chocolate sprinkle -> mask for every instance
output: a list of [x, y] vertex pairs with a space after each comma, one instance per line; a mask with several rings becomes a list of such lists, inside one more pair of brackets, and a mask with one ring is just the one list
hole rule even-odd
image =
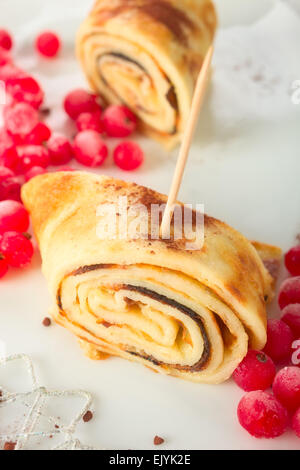
[[155, 436], [153, 441], [155, 446], [163, 444], [165, 441], [162, 437], [158, 436]]
[[45, 327], [49, 327], [51, 324], [51, 319], [47, 317], [45, 319], [44, 317], [43, 324]]
[[45, 108], [41, 108], [39, 111], [40, 114], [44, 117], [46, 117], [50, 115], [51, 113], [51, 109], [48, 107], [43, 107]]
[[9, 451], [14, 451], [16, 446], [16, 443], [14, 442], [6, 442], [4, 445], [4, 449], [2, 450]]
[[88, 411], [87, 411], [83, 417], [83, 421], [86, 423], [92, 420], [93, 418], [93, 414], [90, 410]]

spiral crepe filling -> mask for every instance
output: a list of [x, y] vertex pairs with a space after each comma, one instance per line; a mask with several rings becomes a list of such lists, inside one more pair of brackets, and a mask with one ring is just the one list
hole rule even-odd
[[90, 357], [100, 358], [102, 353], [118, 356], [141, 363], [163, 373], [184, 378], [195, 382], [218, 383], [228, 378], [247, 352], [249, 346], [262, 349], [266, 340], [266, 300], [272, 296], [272, 278], [265, 268], [258, 251], [263, 253], [264, 261], [280, 257], [279, 249], [257, 244], [257, 250], [242, 235], [218, 220], [205, 216], [205, 244], [195, 251], [186, 251], [181, 240], [99, 239], [96, 234], [96, 207], [115, 201], [118, 196], [128, 196], [128, 205], [166, 202], [165, 196], [137, 185], [81, 172], [62, 173], [37, 176], [23, 187], [22, 198], [31, 215], [41, 250], [44, 272], [55, 303], [53, 314], [56, 321], [74, 333]]
[[140, 119], [141, 128], [171, 147], [179, 140], [189, 113], [196, 79], [208, 48], [212, 42], [216, 26], [216, 18], [214, 8], [210, 0], [115, 0], [111, 1], [100, 0], [95, 3], [94, 8], [79, 30], [77, 44], [78, 55], [88, 79], [94, 90], [101, 93], [109, 103], [124, 104], [131, 108]]

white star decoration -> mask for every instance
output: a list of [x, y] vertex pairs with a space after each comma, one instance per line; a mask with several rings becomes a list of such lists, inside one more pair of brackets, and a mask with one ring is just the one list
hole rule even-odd
[[[91, 406], [92, 398], [88, 392], [79, 390], [63, 391], [51, 391], [39, 385], [35, 373], [32, 361], [29, 356], [23, 354], [19, 354], [0, 359], [0, 367], [16, 361], [22, 361], [30, 380], [30, 390], [25, 392], [9, 392], [0, 384], [1, 395], [0, 400], [0, 409], [17, 402], [21, 404], [25, 413], [22, 417], [22, 421], [13, 432], [0, 433], [0, 448], [2, 448], [6, 442], [15, 443], [15, 450], [30, 449], [30, 439], [40, 439], [57, 437], [57, 434], [63, 438], [61, 443], [50, 450], [91, 450], [91, 447], [82, 445], [80, 441], [74, 436], [77, 426]], [[45, 413], [46, 399], [65, 398], [70, 401], [72, 397], [79, 398], [84, 400], [84, 404], [77, 414], [69, 424], [64, 424], [56, 418]], [[37, 430], [42, 421], [49, 423], [49, 430]]]

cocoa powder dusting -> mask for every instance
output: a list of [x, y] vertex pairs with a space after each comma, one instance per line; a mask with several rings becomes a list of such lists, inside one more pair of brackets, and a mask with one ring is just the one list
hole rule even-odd
[[119, 2], [118, 6], [103, 9], [96, 7], [94, 16], [95, 24], [103, 23], [110, 20], [110, 19], [132, 10], [135, 9], [144, 13], [154, 20], [164, 25], [182, 44], [186, 44], [190, 31], [195, 29], [195, 25], [191, 18], [188, 17], [186, 13], [165, 0], [146, 0], [142, 2], [135, 0], [124, 0]]

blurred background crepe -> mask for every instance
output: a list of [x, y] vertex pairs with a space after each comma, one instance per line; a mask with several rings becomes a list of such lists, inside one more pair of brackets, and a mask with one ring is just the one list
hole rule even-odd
[[94, 8], [79, 30], [77, 41], [77, 54], [89, 82], [94, 90], [104, 96], [109, 103], [124, 104], [130, 107], [140, 120], [140, 126], [143, 131], [163, 143], [166, 147], [171, 148], [178, 144], [189, 115], [195, 84], [205, 56], [214, 38], [217, 22], [215, 9], [211, 0], [96, 0]]
[[[229, 223], [252, 239], [266, 240], [287, 250], [295, 243], [294, 237], [299, 231], [299, 108], [290, 101], [292, 81], [300, 76], [298, 45], [300, 40], [299, 18], [288, 5], [292, 2], [272, 0], [242, 0], [239, 6], [235, 0], [216, 0], [220, 25], [217, 35], [211, 88], [189, 160], [187, 171], [188, 184], [182, 188], [182, 199], [193, 203], [204, 202], [207, 212]], [[87, 428], [84, 441], [110, 448], [153, 448], [151, 438], [158, 432], [167, 437], [165, 449], [233, 449], [299, 449], [299, 441], [289, 434], [278, 440], [254, 441], [241, 431], [233, 418], [240, 393], [234, 383], [228, 382], [217, 387], [195, 387], [193, 383], [152, 374], [148, 369], [126, 361], [112, 359], [99, 364], [84, 357], [73, 338], [65, 329], [55, 326], [49, 330], [40, 325], [50, 303], [45, 281], [40, 272], [40, 261], [37, 253], [34, 265], [23, 274], [9, 276], [1, 285], [2, 314], [0, 318], [1, 338], [7, 338], [9, 353], [25, 351], [46, 366], [44, 378], [48, 384], [71, 389], [80, 386], [91, 391], [100, 405], [91, 428]], [[92, 0], [54, 0], [50, 1], [22, 0], [23, 12], [19, 15], [20, 0], [2, 0], [6, 7], [1, 10], [2, 22], [17, 36], [14, 53], [17, 63], [34, 74], [45, 86], [49, 105], [52, 111], [47, 121], [59, 133], [63, 125], [70, 137], [74, 134], [62, 108], [62, 100], [72, 87], [86, 87], [87, 82], [73, 54], [75, 33], [92, 7]], [[139, 172], [126, 174], [126, 178], [167, 193], [174, 162], [155, 141], [137, 136], [149, 158]], [[58, 31], [65, 43], [61, 57], [50, 63], [32, 58], [32, 46], [35, 35], [46, 29]], [[100, 171], [123, 179], [124, 173], [105, 165]], [[270, 316], [279, 314], [275, 302], [267, 308]], [[114, 426], [120, 416], [125, 417], [118, 427]], [[14, 378], [22, 384], [22, 377], [15, 373]]]
[[[272, 299], [274, 283], [281, 254], [280, 249], [260, 244], [252, 245], [245, 237], [224, 223], [205, 215], [204, 244], [194, 251], [186, 251], [186, 240], [139, 238], [99, 238], [95, 230], [99, 221], [95, 214], [101, 205], [118, 204], [118, 198], [127, 196], [128, 209], [136, 204], [143, 204], [149, 212], [152, 204], [166, 203], [166, 196], [136, 184], [83, 172], [59, 172], [36, 177], [23, 187], [22, 198], [31, 215], [42, 256], [43, 269], [53, 300], [53, 314], [56, 321], [74, 333], [90, 357], [97, 360], [105, 353], [141, 363], [157, 371], [200, 383], [220, 383], [227, 379], [246, 354], [249, 347], [262, 349], [266, 341], [266, 302]], [[137, 215], [128, 212], [128, 224]], [[265, 267], [272, 266], [271, 275]]]

